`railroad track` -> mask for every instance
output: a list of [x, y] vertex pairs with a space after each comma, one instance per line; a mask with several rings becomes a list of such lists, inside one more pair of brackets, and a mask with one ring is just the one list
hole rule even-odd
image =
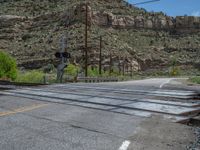
[[[32, 87], [1, 91], [0, 94], [9, 95], [17, 97], [23, 97], [36, 100], [69, 105], [71, 105], [93, 109], [98, 109], [111, 112], [120, 113], [142, 117], [149, 117], [153, 115], [162, 115], [163, 117], [171, 119], [174, 122], [186, 122], [200, 113], [200, 101], [194, 101], [196, 102], [190, 100], [186, 101], [186, 97], [192, 98], [197, 96], [197, 93], [190, 91], [164, 90], [139, 90], [121, 89], [105, 88], [101, 87], [79, 86], [74, 85], [54, 85], [46, 86], [41, 88], [37, 87], [37, 88]], [[133, 98], [138, 95], [143, 96], [155, 95], [153, 96], [166, 97], [170, 99], [168, 100], [143, 98], [139, 97], [137, 98]], [[171, 97], [179, 98], [179, 101], [171, 101]]]
[[153, 96], [168, 97], [172, 98], [189, 99], [196, 99], [200, 98], [200, 94], [193, 91], [179, 90], [172, 90], [154, 89], [143, 90], [139, 89], [131, 89], [133, 90], [121, 88], [122, 89], [114, 89], [110, 87], [109, 88], [101, 87], [89, 86], [79, 85], [71, 84], [69, 85], [64, 86], [58, 85], [52, 85], [53, 89], [58, 88], [69, 90], [80, 90], [95, 91], [99, 91], [108, 93], [108, 92], [124, 94], [141, 95]]
[[33, 89], [26, 88], [26, 89], [34, 91], [47, 92], [51, 92], [57, 94], [64, 94], [62, 93], [73, 95], [84, 96], [88, 96], [92, 98], [92, 97], [105, 98], [117, 100], [122, 100], [130, 102], [144, 102], [149, 103], [162, 104], [174, 106], [194, 107], [200, 107], [200, 101], [194, 102], [196, 103], [188, 102], [178, 102], [155, 99], [139, 98], [128, 97], [124, 97], [124, 96], [122, 93], [121, 96], [117, 95], [119, 96], [108, 95], [112, 92], [109, 91], [109, 94], [103, 95], [103, 92], [94, 93], [93, 90], [91, 93], [85, 92], [80, 90], [75, 92], [72, 92], [68, 90], [63, 90], [59, 89], [57, 92], [56, 90], [52, 88], [47, 88], [49, 89], [41, 88]]

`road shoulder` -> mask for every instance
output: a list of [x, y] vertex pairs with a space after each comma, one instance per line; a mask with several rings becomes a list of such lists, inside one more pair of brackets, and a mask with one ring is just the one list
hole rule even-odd
[[128, 150], [144, 150], [148, 149], [149, 150], [182, 150], [187, 149], [187, 146], [193, 143], [195, 140], [194, 128], [184, 125], [167, 122], [160, 117], [158, 116], [153, 116], [153, 117], [142, 122], [140, 126], [137, 130], [135, 135], [134, 136], [130, 138], [131, 143]]

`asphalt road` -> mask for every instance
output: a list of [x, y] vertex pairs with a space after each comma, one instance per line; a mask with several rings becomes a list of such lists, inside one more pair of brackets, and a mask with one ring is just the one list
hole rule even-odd
[[[171, 79], [150, 79], [148, 80], [113, 83], [107, 83], [93, 84], [85, 83], [62, 85], [55, 85], [33, 88], [25, 88], [8, 91], [1, 91], [0, 98], [0, 150], [140, 150], [144, 149], [151, 150], [163, 150], [167, 149], [172, 150], [183, 150], [188, 145], [195, 141], [195, 136], [193, 128], [188, 126], [176, 123], [167, 118], [168, 114], [164, 113], [170, 108], [175, 108], [177, 104], [179, 107], [188, 110], [196, 110], [187, 99], [181, 99], [164, 96], [162, 97], [151, 93], [161, 89], [173, 82]], [[143, 99], [152, 99], [146, 103], [152, 105], [147, 109], [153, 109], [152, 104], [156, 105], [156, 111], [160, 105], [157, 101], [163, 105], [165, 109], [161, 108], [162, 112], [160, 113], [144, 110], [138, 110], [132, 107], [133, 103], [138, 105]], [[185, 91], [186, 95], [190, 94], [191, 91]], [[124, 105], [132, 108], [124, 108]], [[170, 99], [173, 101], [166, 102]], [[141, 100], [136, 102], [136, 99]], [[162, 99], [164, 101], [158, 101]]]

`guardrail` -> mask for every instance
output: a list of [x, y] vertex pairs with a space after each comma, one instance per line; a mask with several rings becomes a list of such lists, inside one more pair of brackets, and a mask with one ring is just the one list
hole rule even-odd
[[[70, 78], [62, 80], [65, 81], [62, 83], [69, 82], [84, 82], [91, 83], [106, 82], [118, 82], [119, 80], [118, 78], [114, 77], [80, 77], [76, 78]], [[34, 83], [18, 82], [12, 82], [8, 81], [0, 80], [0, 85], [4, 86], [8, 85], [12, 86], [10, 85], [15, 86], [37, 86], [48, 85], [49, 81], [49, 78], [46, 76], [44, 76], [43, 81], [40, 82], [42, 83]]]
[[117, 82], [118, 80], [118, 78], [112, 77], [78, 77], [76, 81], [77, 82], [86, 82], [90, 83], [105, 82]]

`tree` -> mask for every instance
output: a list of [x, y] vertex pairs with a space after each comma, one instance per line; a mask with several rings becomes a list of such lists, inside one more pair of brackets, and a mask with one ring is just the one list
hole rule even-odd
[[15, 59], [13, 58], [8, 54], [2, 51], [0, 51], [0, 78], [6, 78], [10, 79], [15, 80], [17, 76], [17, 65]]

